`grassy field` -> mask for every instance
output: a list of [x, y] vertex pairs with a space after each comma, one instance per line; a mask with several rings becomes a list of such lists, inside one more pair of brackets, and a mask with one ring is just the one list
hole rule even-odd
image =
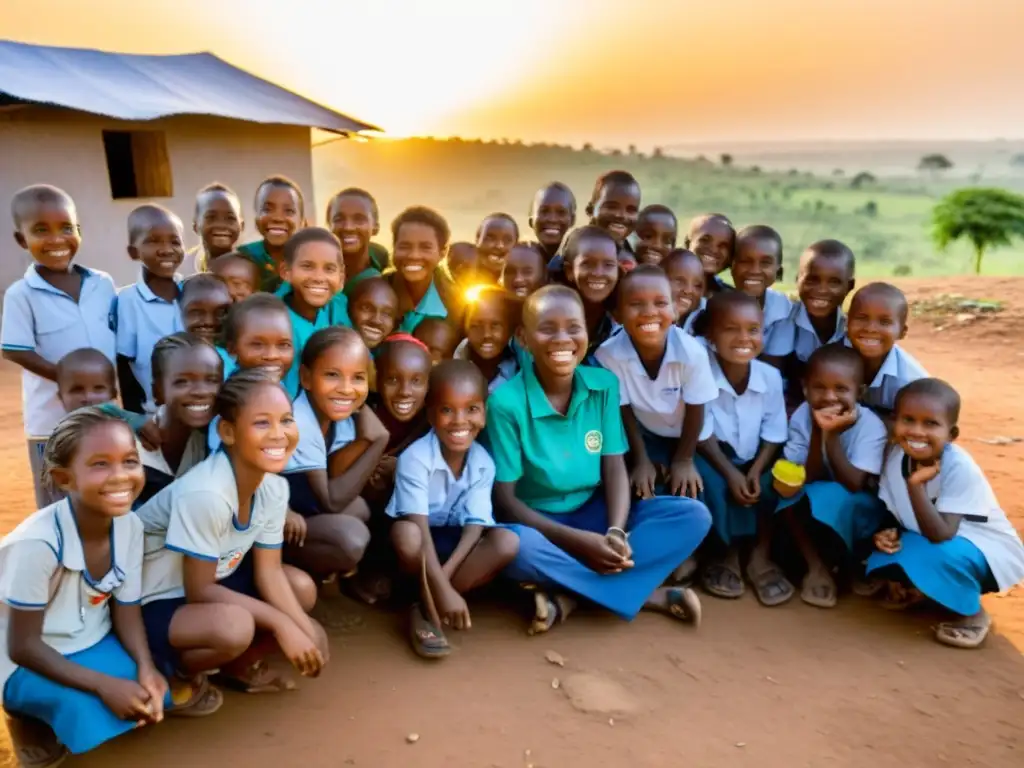
[[[376, 195], [385, 225], [404, 205], [423, 204], [433, 206], [449, 217], [456, 239], [470, 239], [483, 215], [502, 210], [515, 216], [524, 230], [533, 193], [546, 182], [559, 179], [574, 189], [582, 210], [597, 174], [617, 167], [630, 171], [641, 181], [644, 203], [662, 203], [671, 207], [684, 222], [697, 213], [712, 211], [728, 214], [737, 226], [762, 222], [779, 229], [786, 245], [786, 265], [791, 271], [804, 245], [831, 236], [848, 243], [857, 254], [859, 277], [952, 275], [970, 272], [970, 250], [961, 243], [940, 254], [929, 239], [930, 212], [937, 199], [950, 189], [972, 183], [966, 179], [917, 176], [909, 166], [904, 177], [883, 176], [854, 189], [851, 169], [820, 175], [795, 171], [763, 171], [754, 167], [723, 167], [716, 161], [585, 151], [559, 146], [453, 140], [409, 139], [402, 140], [338, 141], [314, 148], [314, 174], [318, 201], [345, 186], [362, 186]], [[990, 275], [1024, 274], [1024, 242], [987, 254], [983, 272]], [[992, 185], [1024, 186], [1024, 175], [993, 178]], [[389, 235], [382, 231], [380, 239], [386, 243]]]

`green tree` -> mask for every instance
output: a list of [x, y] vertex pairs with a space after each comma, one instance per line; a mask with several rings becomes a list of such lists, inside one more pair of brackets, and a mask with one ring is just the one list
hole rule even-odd
[[944, 250], [952, 243], [961, 239], [969, 240], [974, 250], [974, 272], [980, 274], [984, 254], [992, 248], [1009, 245], [1013, 237], [1024, 237], [1024, 197], [1004, 189], [992, 188], [963, 188], [950, 193], [935, 206], [932, 213], [933, 239], [939, 249]]
[[733, 156], [728, 153], [724, 153], [720, 155], [720, 162], [723, 167], [730, 167], [733, 162]]
[[877, 179], [871, 172], [863, 171], [854, 176], [850, 183], [851, 188], [859, 189], [866, 185], [874, 184]]
[[936, 172], [948, 170], [953, 167], [953, 162], [943, 154], [928, 154], [921, 158], [918, 165], [918, 170], [925, 171]]

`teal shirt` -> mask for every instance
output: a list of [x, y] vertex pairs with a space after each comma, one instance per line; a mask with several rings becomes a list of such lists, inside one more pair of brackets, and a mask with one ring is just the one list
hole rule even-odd
[[[319, 309], [313, 323], [297, 313], [289, 306], [288, 310], [292, 327], [292, 331], [294, 355], [291, 367], [281, 382], [290, 396], [294, 400], [300, 392], [299, 369], [301, 361], [302, 352], [307, 341], [317, 331], [330, 326], [329, 305]], [[292, 292], [288, 285], [281, 298], [287, 297]]]
[[424, 319], [431, 317], [442, 319], [446, 319], [448, 315], [448, 310], [437, 289], [433, 278], [426, 292], [416, 308], [406, 313], [399, 324], [398, 331], [411, 334]]
[[614, 374], [603, 369], [581, 366], [575, 370], [570, 402], [566, 415], [559, 414], [551, 405], [530, 365], [496, 390], [487, 401], [487, 439], [496, 467], [495, 482], [516, 482], [516, 496], [533, 509], [552, 514], [573, 512], [581, 507], [601, 484], [601, 457], [626, 454], [627, 442], [621, 418], [618, 381]]
[[[352, 323], [349, 316], [348, 309], [348, 297], [342, 292], [338, 292], [325, 307], [327, 314], [327, 325], [336, 325], [352, 327]], [[293, 292], [291, 284], [287, 282], [283, 282], [274, 293], [280, 298], [284, 299]]]
[[269, 254], [266, 249], [264, 241], [260, 240], [237, 247], [237, 251], [257, 265], [260, 275], [260, 282], [259, 291], [273, 293], [279, 289], [282, 283], [277, 264]]
[[223, 363], [223, 377], [225, 381], [237, 368], [237, 361], [228, 353], [226, 349], [220, 346], [215, 346], [216, 351], [220, 357]]

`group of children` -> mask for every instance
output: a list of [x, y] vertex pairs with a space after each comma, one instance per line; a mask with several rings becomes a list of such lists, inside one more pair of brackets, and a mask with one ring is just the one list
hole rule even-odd
[[[219, 183], [200, 189], [192, 219], [201, 246], [187, 255], [183, 221], [160, 205], [142, 205], [128, 216], [128, 256], [139, 265], [138, 282], [117, 291], [109, 275], [74, 263], [82, 238], [74, 201], [57, 187], [38, 185], [19, 191], [12, 204], [16, 240], [34, 262], [5, 293], [2, 356], [23, 368], [24, 420], [39, 509], [0, 542], [3, 706], [23, 765], [46, 766], [165, 715], [204, 716], [222, 706], [221, 685], [251, 692], [286, 690], [295, 683], [264, 660], [277, 647], [303, 676], [317, 676], [330, 657], [326, 633], [310, 614], [322, 585], [333, 582], [367, 603], [408, 595], [410, 642], [425, 659], [450, 653], [446, 631], [472, 625], [466, 594], [500, 577], [529, 590], [535, 611], [530, 633], [546, 632], [567, 618], [581, 598], [629, 620], [644, 608], [696, 625], [702, 610], [693, 582], [715, 597], [740, 598], [749, 587], [765, 607], [794, 598], [824, 609], [836, 605], [841, 584], [900, 609], [927, 599], [958, 616], [935, 629], [939, 642], [977, 648], [991, 628], [979, 596], [1024, 578], [1024, 548], [976, 463], [956, 444], [960, 397], [898, 346], [907, 331], [908, 303], [896, 286], [874, 282], [854, 292], [854, 254], [838, 240], [817, 241], [800, 255], [796, 301], [770, 287], [782, 276], [782, 240], [768, 225], [735, 228], [722, 213], [697, 216], [680, 238], [675, 214], [663, 205], [641, 206], [641, 187], [629, 173], [614, 170], [597, 179], [579, 228], [572, 190], [558, 182], [539, 190], [529, 210], [530, 243], [506, 212], [484, 218], [473, 242], [452, 242], [446, 221], [430, 208], [410, 207], [393, 219], [391, 252], [373, 241], [381, 226], [376, 201], [363, 189], [347, 188], [329, 200], [325, 228], [308, 226], [302, 191], [285, 177], [268, 177], [254, 194], [259, 241], [238, 247], [244, 216], [237, 194]], [[198, 274], [179, 278], [186, 257]]]

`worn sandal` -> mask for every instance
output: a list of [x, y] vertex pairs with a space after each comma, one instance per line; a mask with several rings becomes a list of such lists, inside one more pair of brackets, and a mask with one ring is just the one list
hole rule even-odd
[[564, 622], [576, 605], [575, 600], [565, 595], [559, 594], [550, 595], [542, 591], [536, 591], [534, 595], [535, 607], [535, 615], [528, 630], [528, 635], [535, 635], [547, 633], [556, 625]]
[[754, 589], [758, 600], [764, 607], [776, 607], [789, 601], [795, 596], [795, 588], [777, 566], [772, 566], [758, 574], [753, 574], [748, 570], [747, 577]]
[[837, 589], [833, 580], [812, 582], [809, 578], [805, 578], [801, 591], [801, 600], [807, 604], [816, 607], [824, 609], [834, 608], [837, 603]]
[[[166, 714], [171, 717], [194, 718], [211, 715], [220, 709], [224, 702], [223, 694], [219, 689], [210, 684], [209, 680], [205, 675], [201, 675], [191, 681], [182, 680], [181, 682], [188, 686], [190, 694], [181, 704], [177, 704], [166, 710]], [[177, 698], [172, 689], [172, 701]]]
[[742, 577], [737, 568], [725, 562], [716, 562], [707, 566], [701, 573], [701, 586], [710, 595], [725, 599], [737, 599], [743, 596], [745, 592], [745, 588]]
[[897, 582], [891, 582], [887, 585], [888, 589], [888, 594], [881, 604], [884, 609], [899, 612], [908, 610], [925, 602], [926, 598], [920, 591], [915, 588], [907, 588]]
[[443, 631], [426, 618], [420, 605], [416, 604], [410, 609], [410, 638], [414, 652], [419, 656], [426, 659], [441, 659], [451, 654], [451, 647]]
[[58, 742], [52, 730], [42, 722], [31, 718], [7, 715], [7, 725], [18, 764], [22, 768], [54, 768], [64, 762], [69, 755], [68, 750]]
[[297, 686], [294, 680], [285, 675], [275, 672], [265, 660], [260, 660], [247, 667], [241, 675], [237, 675], [221, 672], [214, 676], [214, 681], [229, 689], [249, 694], [276, 693], [295, 690]]
[[687, 587], [675, 587], [669, 589], [666, 594], [669, 615], [681, 621], [693, 624], [695, 628], [699, 627], [702, 619], [702, 609], [699, 597], [694, 589]]
[[975, 649], [984, 643], [992, 627], [992, 618], [985, 613], [979, 616], [969, 617], [958, 622], [942, 622], [935, 629], [935, 636], [937, 641], [948, 646], [966, 649]]

